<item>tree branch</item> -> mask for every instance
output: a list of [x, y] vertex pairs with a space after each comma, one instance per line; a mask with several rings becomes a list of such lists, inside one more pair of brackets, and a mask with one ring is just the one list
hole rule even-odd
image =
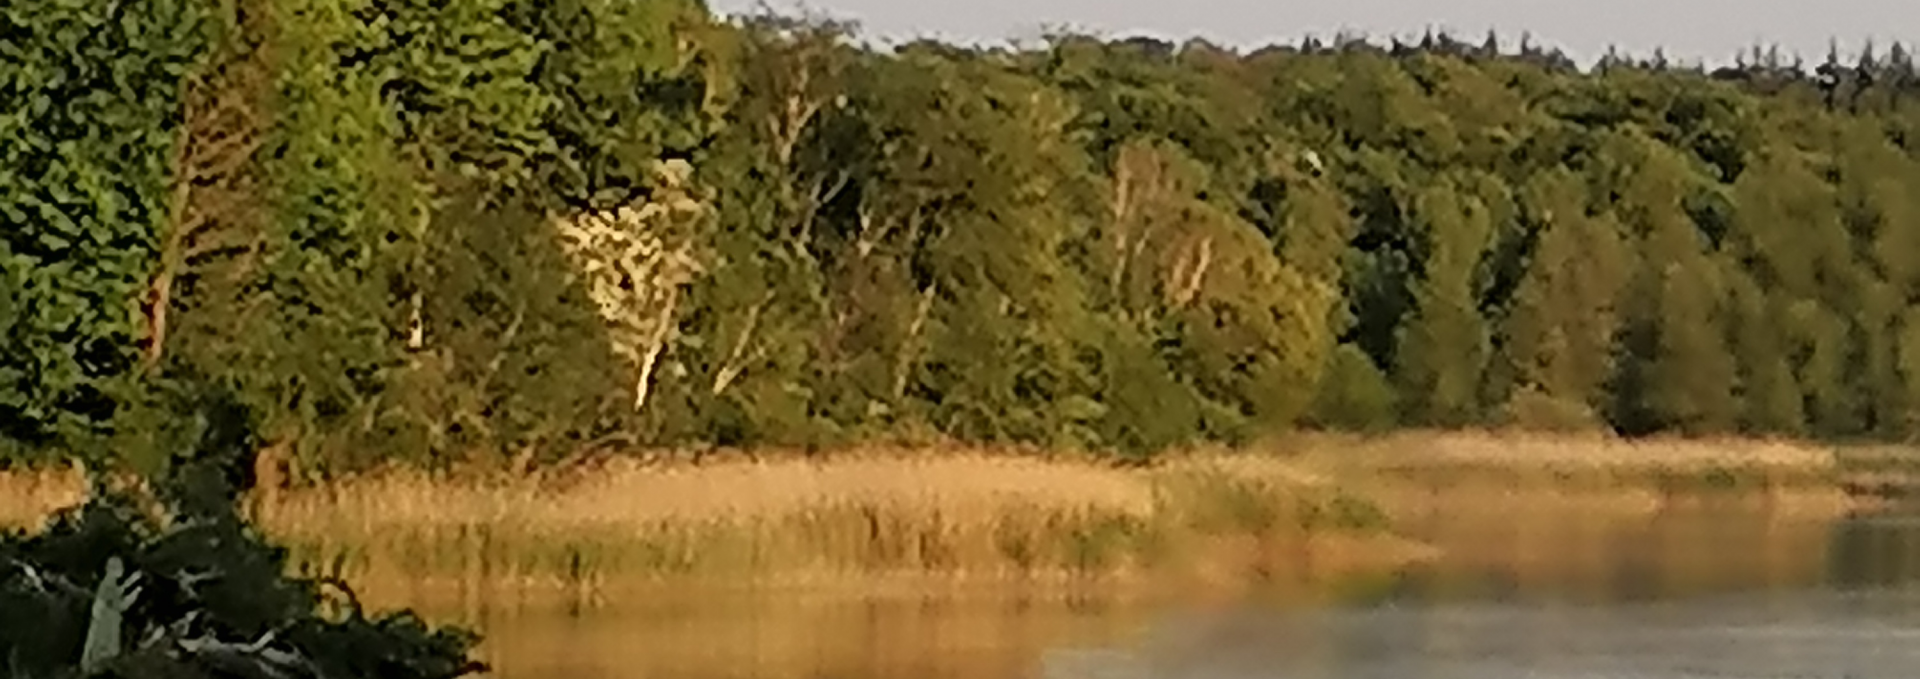
[[909, 325], [907, 338], [903, 343], [896, 359], [892, 389], [892, 396], [896, 402], [904, 397], [904, 393], [914, 359], [920, 352], [921, 339], [925, 324], [930, 315], [931, 307], [938, 289], [938, 283], [934, 283], [923, 290], [913, 318]]
[[851, 182], [851, 172], [842, 171], [837, 173], [838, 178], [831, 187], [822, 192], [819, 187], [825, 182], [816, 182], [815, 189], [799, 225], [798, 239], [802, 247], [811, 240], [811, 233], [820, 209], [837, 198]]
[[[745, 369], [746, 362], [743, 358], [750, 343], [764, 309], [769, 306], [775, 296], [773, 291], [768, 291], [759, 303], [750, 308], [745, 326], [736, 341], [727, 359], [717, 373], [712, 388], [712, 395], [719, 396]], [[754, 358], [764, 355], [764, 347], [754, 352]]]

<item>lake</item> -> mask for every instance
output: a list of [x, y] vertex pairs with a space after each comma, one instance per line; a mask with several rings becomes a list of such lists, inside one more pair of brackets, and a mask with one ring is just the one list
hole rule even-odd
[[683, 588], [580, 605], [568, 602], [499, 603], [477, 594], [456, 605], [422, 605], [434, 618], [477, 624], [489, 636], [481, 653], [502, 679], [917, 679], [1376, 678], [1380, 679], [1546, 677], [1906, 677], [1920, 661], [1920, 513], [1886, 512], [1833, 519], [1796, 518], [1759, 509], [1721, 510], [1702, 508], [1623, 517], [1516, 511], [1434, 512], [1401, 519], [1396, 530], [1446, 549], [1439, 560], [1400, 570], [1327, 580], [1274, 576], [1233, 596], [1107, 597], [1096, 583], [1072, 592], [999, 590], [926, 596], [728, 592]]

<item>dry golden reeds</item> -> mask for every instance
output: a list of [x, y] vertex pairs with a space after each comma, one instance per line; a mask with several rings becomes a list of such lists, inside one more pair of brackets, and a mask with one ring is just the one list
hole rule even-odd
[[1300, 520], [1318, 506], [1320, 492], [1280, 472], [1242, 464], [1188, 462], [1157, 470], [1122, 470], [1080, 463], [976, 455], [880, 457], [871, 455], [825, 461], [732, 459], [707, 466], [608, 464], [588, 478], [518, 484], [393, 472], [284, 492], [260, 514], [266, 529], [320, 560], [412, 578], [431, 574], [525, 581], [593, 580], [611, 573], [727, 578], [836, 576], [928, 572], [956, 578], [1019, 578], [1126, 573], [1179, 559], [1178, 543], [1214, 535], [1243, 535], [1326, 529], [1338, 521], [1308, 526]]
[[[491, 583], [590, 589], [618, 579], [707, 578], [729, 581], [779, 582], [930, 574], [949, 580], [1070, 579], [1183, 569], [1228, 578], [1225, 571], [1291, 567], [1317, 549], [1336, 561], [1367, 562], [1370, 554], [1423, 559], [1424, 551], [1379, 532], [1391, 514], [1417, 513], [1430, 503], [1533, 493], [1554, 502], [1570, 501], [1555, 486], [1580, 473], [1601, 473], [1636, 506], [1662, 503], [1674, 476], [1712, 480], [1729, 468], [1773, 482], [1784, 476], [1819, 477], [1833, 467], [1833, 454], [1815, 447], [1763, 442], [1625, 441], [1559, 435], [1407, 433], [1374, 437], [1298, 436], [1263, 452], [1187, 451], [1148, 468], [1122, 469], [1086, 461], [1017, 456], [988, 451], [865, 450], [817, 458], [732, 456], [710, 463], [642, 463], [638, 457], [516, 475], [481, 470], [449, 475], [394, 469], [312, 486], [262, 490], [251, 504], [265, 532], [291, 546], [298, 561], [367, 580], [415, 585]], [[52, 510], [82, 500], [82, 479], [77, 470], [0, 474], [0, 522], [29, 526]], [[1501, 472], [1482, 478], [1508, 487], [1443, 483], [1460, 497], [1436, 501], [1432, 487], [1410, 491], [1402, 481], [1413, 474], [1452, 479], [1460, 469]]]
[[63, 508], [76, 505], [84, 501], [86, 493], [84, 472], [80, 467], [75, 466], [61, 468], [11, 471], [0, 474], [0, 528], [38, 528], [49, 515]]

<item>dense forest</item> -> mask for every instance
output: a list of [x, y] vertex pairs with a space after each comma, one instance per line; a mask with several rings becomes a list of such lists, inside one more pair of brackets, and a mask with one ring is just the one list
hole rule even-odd
[[1504, 427], [1902, 440], [1920, 433], [1920, 78], [1901, 46], [1808, 64], [1760, 49], [1719, 70], [1611, 55], [1588, 68], [1528, 41], [1439, 37], [1383, 44], [1347, 38], [1254, 50], [1065, 34], [1023, 48], [861, 47], [851, 26], [800, 16], [717, 17], [693, 0], [62, 0], [0, 19], [0, 459], [29, 462], [115, 449], [125, 463], [174, 444], [182, 385], [217, 380], [265, 415], [265, 434], [316, 469], [496, 456], [551, 460], [588, 447], [827, 446], [939, 440], [1083, 448], [1136, 456], [1199, 441], [1239, 443], [1291, 429]]

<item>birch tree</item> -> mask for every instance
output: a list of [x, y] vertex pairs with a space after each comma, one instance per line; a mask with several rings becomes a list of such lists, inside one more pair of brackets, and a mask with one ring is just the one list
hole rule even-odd
[[662, 356], [676, 339], [685, 288], [707, 271], [700, 258], [700, 237], [712, 223], [713, 207], [702, 199], [692, 181], [692, 166], [680, 161], [662, 161], [655, 170], [656, 196], [651, 200], [605, 212], [594, 212], [555, 221], [563, 249], [586, 280], [586, 289], [607, 329], [613, 350], [633, 365], [633, 407], [636, 412], [644, 410]]

